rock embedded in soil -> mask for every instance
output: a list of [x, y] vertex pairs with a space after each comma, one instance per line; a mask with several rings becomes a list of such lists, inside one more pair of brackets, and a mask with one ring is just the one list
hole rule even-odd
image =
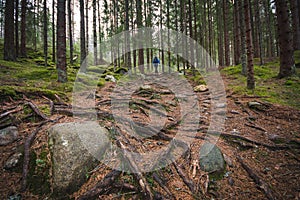
[[[108, 143], [106, 139], [108, 132], [105, 128], [101, 127], [95, 122], [75, 122], [71, 123], [65, 123], [52, 126], [49, 130], [49, 144], [52, 163], [53, 195], [59, 197], [66, 197], [79, 189], [82, 184], [86, 181], [86, 174], [94, 168], [99, 163], [93, 155], [97, 154], [97, 158], [101, 157], [105, 153]], [[89, 145], [87, 150], [84, 146]]]
[[11, 156], [9, 157], [4, 166], [4, 169], [8, 170], [12, 169], [18, 165], [22, 156], [22, 153], [18, 152], [15, 153]]
[[10, 126], [1, 130], [0, 131], [0, 146], [3, 146], [9, 144], [13, 142], [17, 139], [18, 135], [18, 132], [17, 127], [13, 126]]
[[205, 85], [199, 85], [195, 87], [194, 88], [194, 92], [203, 92], [208, 91], [208, 87]]
[[222, 152], [221, 151], [215, 144], [210, 143], [206, 143], [201, 146], [199, 154], [200, 168], [206, 172], [214, 172], [214, 173], [222, 175], [224, 173], [225, 167], [225, 163]]

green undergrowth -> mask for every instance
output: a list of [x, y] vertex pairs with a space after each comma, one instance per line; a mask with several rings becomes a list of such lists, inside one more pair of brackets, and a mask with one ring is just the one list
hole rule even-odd
[[[296, 67], [296, 74], [286, 78], [279, 79], [277, 77], [279, 70], [279, 60], [275, 59], [274, 61], [268, 62], [261, 66], [257, 65], [254, 65], [254, 72], [256, 87], [254, 90], [248, 90], [246, 87], [247, 77], [241, 74], [242, 65], [226, 67], [220, 72], [228, 77], [228, 85], [230, 89], [232, 89], [235, 94], [243, 95], [256, 96], [264, 97], [261, 99], [273, 103], [278, 103], [282, 105], [292, 106], [300, 110], [300, 101], [299, 103], [300, 95], [300, 69]], [[294, 60], [298, 62], [298, 58]]]

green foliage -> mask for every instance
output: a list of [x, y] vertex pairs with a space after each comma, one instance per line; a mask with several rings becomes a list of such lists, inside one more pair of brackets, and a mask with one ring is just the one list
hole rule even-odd
[[241, 65], [226, 67], [220, 72], [224, 74], [230, 79], [229, 88], [233, 89], [234, 93], [242, 95], [255, 95], [265, 97], [262, 99], [272, 103], [279, 103], [279, 104], [292, 106], [300, 109], [300, 101], [299, 103], [300, 95], [300, 82], [299, 69], [295, 69], [299, 72], [295, 75], [284, 79], [276, 79], [279, 71], [279, 60], [277, 59], [260, 66], [254, 65], [254, 72], [256, 84], [255, 90], [248, 90], [246, 87], [246, 77], [241, 74]]

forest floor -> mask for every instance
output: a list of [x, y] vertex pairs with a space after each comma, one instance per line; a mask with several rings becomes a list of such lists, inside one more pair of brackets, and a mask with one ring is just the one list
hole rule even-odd
[[[217, 144], [226, 158], [226, 173], [220, 177], [207, 173], [198, 168], [193, 175], [194, 162], [198, 157], [200, 147], [207, 139], [211, 113], [210, 92], [196, 92], [201, 118], [197, 130], [197, 134], [191, 145], [189, 150], [173, 163], [159, 170], [151, 172], [138, 174], [125, 173], [117, 174], [108, 166], [101, 164], [94, 170], [87, 174], [87, 182], [71, 196], [80, 200], [84, 195], [89, 197], [93, 196], [99, 199], [142, 199], [142, 193], [149, 196], [153, 195], [157, 199], [294, 199], [300, 199], [300, 124], [299, 93], [295, 93], [300, 87], [294, 88], [300, 84], [299, 74], [287, 79], [276, 80], [273, 75], [263, 73], [266, 67], [278, 68], [271, 63], [261, 68], [255, 67], [261, 74], [257, 73], [258, 89], [254, 92], [243, 89], [245, 77], [238, 75], [238, 67], [230, 67], [222, 70], [222, 75], [225, 85], [227, 106], [225, 128], [220, 134]], [[6, 63], [1, 63], [1, 85], [10, 87], [2, 87], [0, 113], [1, 127], [13, 124], [17, 125], [20, 134], [18, 140], [6, 146], [0, 146], [0, 199], [16, 199], [21, 196], [25, 199], [44, 199], [48, 197], [51, 189], [42, 182], [51, 181], [51, 175], [45, 172], [51, 167], [47, 141], [48, 137], [47, 130], [55, 123], [61, 123], [75, 121], [71, 114], [71, 105], [67, 95], [63, 95], [64, 88], [70, 92], [71, 85], [59, 86], [61, 92], [48, 89], [56, 87], [56, 83], [46, 81], [48, 85], [46, 89], [36, 91], [38, 87], [37, 82], [33, 82], [34, 76], [29, 73], [32, 79], [26, 78], [17, 81], [13, 75], [18, 66], [9, 67]], [[129, 108], [131, 117], [137, 124], [146, 125], [152, 120], [148, 116], [160, 105], [164, 107], [167, 113], [166, 123], [159, 133], [150, 138], [136, 139], [111, 117], [111, 94], [117, 84], [108, 81], [96, 91], [96, 101], [99, 123], [108, 128], [114, 127], [113, 142], [126, 144], [124, 148], [140, 152], [147, 152], [159, 149], [170, 142], [175, 136], [180, 125], [180, 109], [179, 102], [175, 95], [166, 88], [151, 82], [151, 77], [143, 82], [148, 87], [140, 88], [132, 94]], [[27, 191], [20, 193], [22, 174], [22, 161], [15, 169], [5, 171], [4, 166], [8, 158], [24, 144], [26, 140], [39, 126], [41, 126], [30, 148], [34, 155], [30, 161], [36, 164], [30, 165], [29, 173]], [[41, 125], [45, 119], [38, 113], [34, 111], [28, 106], [28, 102], [32, 102], [46, 117], [56, 121], [49, 121]], [[195, 86], [199, 84], [192, 75], [187, 75], [191, 85]], [[254, 108], [249, 106], [248, 102], [256, 102], [260, 105]], [[26, 83], [31, 88], [35, 88], [34, 92], [25, 90]], [[115, 176], [116, 180], [113, 184], [108, 176]], [[50, 75], [45, 71], [43, 82]], [[162, 82], [166, 75], [158, 75]], [[180, 80], [175, 85], [180, 89]], [[90, 192], [98, 190], [96, 195]], [[107, 183], [104, 188], [103, 179]], [[276, 92], [283, 96], [276, 96]], [[7, 116], [2, 114], [10, 112]], [[134, 162], [129, 159], [129, 163]]]

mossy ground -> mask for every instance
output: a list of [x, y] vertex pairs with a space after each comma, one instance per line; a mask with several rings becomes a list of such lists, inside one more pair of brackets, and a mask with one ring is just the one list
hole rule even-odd
[[[300, 110], [300, 69], [296, 67], [296, 74], [286, 78], [279, 79], [277, 76], [279, 72], [279, 59], [274, 59], [273, 61], [267, 62], [261, 66], [257, 65], [258, 61], [255, 59], [254, 71], [256, 86], [255, 90], [247, 90], [246, 85], [247, 77], [241, 74], [241, 65], [226, 67], [220, 72], [227, 77], [229, 81], [228, 86], [235, 93], [241, 95], [246, 95], [261, 96], [263, 100], [273, 103], [278, 103], [282, 105], [292, 106]], [[295, 61], [300, 63], [300, 55], [299, 59], [295, 55]]]

